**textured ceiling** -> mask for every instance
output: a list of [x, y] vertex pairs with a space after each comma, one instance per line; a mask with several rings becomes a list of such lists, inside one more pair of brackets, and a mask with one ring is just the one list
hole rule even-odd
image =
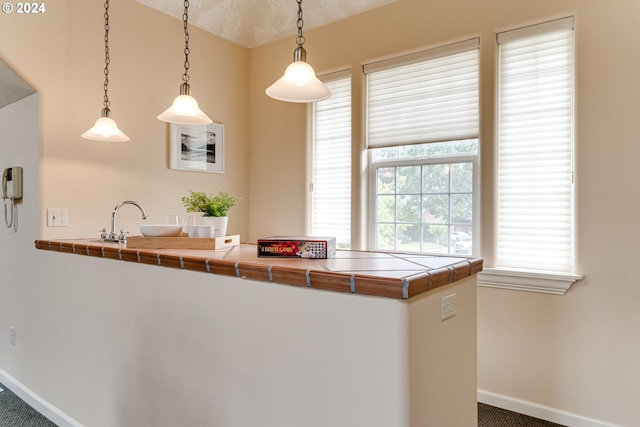
[[[258, 46], [296, 34], [296, 28], [298, 7], [296, 0], [191, 0], [189, 8], [189, 23], [220, 37], [249, 48]], [[320, 27], [381, 6], [392, 3], [399, 0], [307, 0], [302, 2], [304, 30]], [[136, 0], [137, 2], [182, 20], [184, 7], [182, 1], [172, 0]]]

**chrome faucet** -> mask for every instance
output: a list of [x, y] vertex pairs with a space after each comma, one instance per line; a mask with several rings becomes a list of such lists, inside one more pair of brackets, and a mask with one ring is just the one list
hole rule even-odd
[[122, 229], [119, 235], [117, 235], [115, 230], [116, 226], [116, 216], [119, 209], [124, 205], [131, 204], [137, 207], [141, 211], [143, 220], [147, 218], [147, 215], [144, 209], [137, 202], [128, 200], [122, 202], [115, 207], [112, 213], [111, 220], [111, 230], [107, 236], [106, 229], [101, 229], [101, 236], [102, 240], [107, 241], [123, 243], [126, 243], [126, 234], [128, 234], [128, 230]]

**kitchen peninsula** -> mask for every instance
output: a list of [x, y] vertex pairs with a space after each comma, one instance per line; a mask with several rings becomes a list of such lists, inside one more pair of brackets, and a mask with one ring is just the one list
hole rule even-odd
[[[134, 313], [130, 318], [143, 330], [158, 327], [164, 340], [148, 342], [143, 335], [135, 346], [143, 360], [136, 362], [145, 377], [166, 387], [177, 387], [181, 394], [200, 389], [196, 401], [211, 408], [208, 417], [195, 420], [189, 425], [332, 426], [414, 427], [431, 425], [476, 426], [476, 275], [482, 268], [482, 260], [462, 257], [351, 251], [339, 251], [329, 259], [290, 259], [257, 257], [256, 245], [246, 244], [214, 250], [164, 249], [134, 249], [121, 244], [78, 239], [74, 240], [36, 240], [35, 246], [43, 256], [59, 257], [60, 272], [73, 275], [75, 268], [113, 278], [113, 286], [129, 285], [131, 293], [149, 292], [141, 307], [122, 302], [129, 310], [145, 312], [141, 319]], [[442, 297], [456, 294], [455, 316], [441, 320]], [[206, 387], [190, 384], [188, 380], [206, 383]], [[158, 417], [167, 410], [160, 405]]]

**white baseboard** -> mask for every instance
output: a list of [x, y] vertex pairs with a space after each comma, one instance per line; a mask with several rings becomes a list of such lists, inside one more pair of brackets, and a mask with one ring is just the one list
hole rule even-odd
[[575, 414], [567, 412], [554, 408], [523, 400], [479, 389], [477, 393], [478, 398], [478, 402], [515, 412], [552, 422], [571, 427], [624, 427], [620, 425], [608, 423], [603, 421], [591, 419]]
[[40, 397], [2, 370], [0, 368], [0, 382], [8, 389], [37, 411], [60, 427], [84, 427], [83, 425], [69, 417], [63, 412]]

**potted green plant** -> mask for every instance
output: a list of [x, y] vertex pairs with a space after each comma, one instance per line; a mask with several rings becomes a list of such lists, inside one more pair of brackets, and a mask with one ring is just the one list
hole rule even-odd
[[221, 191], [216, 195], [208, 195], [203, 192], [196, 192], [189, 189], [189, 196], [185, 196], [181, 199], [188, 212], [201, 212], [203, 215], [202, 222], [211, 224], [215, 226], [214, 237], [221, 237], [226, 235], [226, 231], [228, 220], [228, 212], [230, 208], [236, 205], [239, 197]]

